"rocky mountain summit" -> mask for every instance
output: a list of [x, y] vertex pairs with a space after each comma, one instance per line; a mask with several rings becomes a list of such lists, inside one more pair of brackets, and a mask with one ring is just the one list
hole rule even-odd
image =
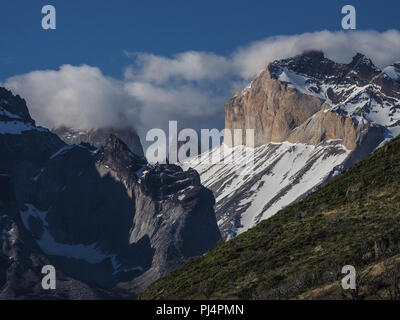
[[94, 128], [83, 130], [77, 130], [72, 128], [68, 128], [64, 126], [52, 129], [52, 132], [56, 134], [66, 143], [71, 145], [73, 144], [88, 143], [94, 147], [99, 148], [105, 145], [110, 135], [114, 135], [124, 142], [133, 153], [140, 156], [144, 156], [143, 149], [139, 137], [135, 131], [129, 128], [122, 129], [118, 128], [100, 128], [94, 129]]
[[322, 52], [312, 51], [293, 58], [272, 62], [268, 67], [252, 80], [250, 84], [241, 92], [236, 94], [226, 105], [226, 128], [237, 129], [253, 128], [256, 132], [255, 145], [259, 146], [271, 142], [281, 142], [304, 143], [315, 145], [328, 140], [341, 139], [345, 147], [350, 150], [354, 150], [362, 138], [373, 127], [383, 127], [386, 134], [392, 138], [400, 132], [400, 96], [399, 85], [392, 80], [386, 73], [378, 69], [368, 58], [361, 54], [355, 55], [349, 64], [339, 64], [325, 58]]
[[[171, 165], [148, 164], [145, 158], [132, 152], [127, 145], [115, 135], [110, 135], [104, 145], [98, 148], [87, 143], [68, 145], [47, 129], [37, 127], [30, 116], [24, 100], [0, 87], [0, 192], [0, 298], [53, 298], [68, 299], [131, 298], [157, 278], [168, 273], [191, 257], [200, 255], [212, 248], [221, 238], [216, 222], [213, 206], [215, 202], [212, 192], [201, 185], [199, 175], [193, 170], [184, 171], [179, 167]], [[48, 291], [41, 288], [41, 268], [48, 264], [55, 265], [57, 272], [57, 289]]]
[[[196, 159], [191, 160], [187, 165], [194, 168], [200, 173], [203, 184], [213, 190], [216, 198], [216, 211], [218, 223], [225, 238], [230, 238], [248, 229], [262, 220], [270, 217], [284, 207], [302, 198], [351, 165], [362, 159], [382, 144], [400, 134], [400, 85], [397, 77], [399, 63], [381, 70], [375, 66], [371, 60], [362, 54], [355, 55], [349, 64], [337, 63], [326, 58], [322, 52], [310, 51], [292, 58], [272, 62], [253, 79], [246, 88], [234, 95], [225, 106], [225, 129], [242, 129], [242, 141], [236, 142], [225, 139], [225, 144]], [[228, 161], [232, 150], [245, 150], [247, 142], [245, 129], [254, 129], [254, 163], [249, 165], [248, 174], [237, 174], [237, 166], [244, 166], [249, 163], [249, 158], [240, 155], [234, 162]], [[212, 157], [216, 154], [220, 154], [221, 162], [209, 164], [203, 160]]]

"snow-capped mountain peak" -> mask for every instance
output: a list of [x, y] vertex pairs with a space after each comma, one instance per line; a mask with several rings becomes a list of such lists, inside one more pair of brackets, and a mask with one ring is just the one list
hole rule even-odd
[[[349, 64], [337, 63], [327, 58], [319, 51], [310, 51], [292, 58], [274, 61], [258, 74], [240, 94], [235, 94], [225, 106], [225, 129], [255, 129], [255, 146], [253, 172], [245, 176], [237, 174], [235, 163], [206, 164], [201, 158], [191, 160], [187, 165], [199, 171], [203, 183], [214, 191], [216, 199], [216, 212], [219, 226], [226, 239], [244, 231], [274, 214], [284, 207], [302, 198], [345, 169], [366, 156], [386, 141], [400, 134], [400, 84], [388, 76], [389, 71], [398, 70], [397, 63], [389, 69], [379, 70], [369, 58], [358, 52]], [[226, 145], [208, 152], [210, 154], [222, 152]], [[229, 141], [224, 142], [229, 146], [235, 148], [242, 147]]]
[[319, 52], [310, 52], [294, 58], [274, 62], [268, 67], [272, 76], [303, 94], [314, 96], [322, 100], [330, 107], [332, 112], [349, 117], [356, 123], [363, 123], [367, 122], [386, 127], [389, 135], [393, 137], [400, 133], [400, 87], [391, 80], [399, 75], [395, 65], [387, 68], [382, 71], [374, 65], [372, 61], [364, 55], [359, 53], [355, 55], [350, 64], [342, 64], [336, 63], [326, 58]]

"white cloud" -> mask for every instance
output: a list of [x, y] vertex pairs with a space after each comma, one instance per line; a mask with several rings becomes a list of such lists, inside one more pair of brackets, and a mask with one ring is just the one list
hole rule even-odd
[[210, 53], [191, 51], [180, 53], [175, 55], [171, 58], [145, 53], [132, 53], [124, 52], [130, 57], [134, 58], [135, 66], [126, 67], [125, 74], [125, 78], [132, 80], [139, 79], [145, 81], [154, 82], [159, 84], [164, 83], [172, 79], [178, 79], [188, 81], [198, 81], [224, 78], [230, 73], [230, 62], [224, 57]]
[[223, 125], [224, 117], [223, 106], [226, 99], [225, 94], [220, 94], [207, 90], [203, 87], [195, 86], [189, 84], [177, 85], [170, 87], [164, 87], [145, 82], [132, 81], [126, 83], [125, 88], [128, 93], [136, 98], [142, 104], [141, 115], [142, 123], [145, 130], [151, 128], [159, 128], [166, 129], [168, 126], [168, 120], [177, 120], [180, 128], [188, 127], [196, 129], [212, 127], [219, 127]]
[[126, 67], [123, 81], [104, 76], [98, 68], [85, 65], [77, 67], [69, 65], [61, 66], [59, 70], [36, 71], [8, 79], [4, 85], [27, 99], [33, 117], [41, 124], [50, 127], [62, 125], [77, 127], [116, 126], [130, 125], [137, 128], [142, 139], [148, 129], [158, 127], [164, 129], [168, 127], [168, 120], [178, 120], [179, 126], [196, 129], [205, 128], [222, 128], [224, 124], [224, 104], [231, 96], [234, 91], [242, 88], [249, 79], [273, 60], [290, 57], [311, 49], [318, 49], [324, 51], [326, 56], [338, 62], [349, 62], [357, 52], [365, 53], [378, 67], [384, 67], [400, 59], [400, 31], [392, 30], [380, 33], [375, 31], [333, 32], [325, 31], [289, 36], [280, 36], [268, 38], [237, 49], [228, 56], [223, 56], [212, 53], [189, 51], [167, 57], [146, 53], [125, 53], [132, 58], [132, 65]]
[[129, 124], [134, 127], [139, 125], [139, 118], [131, 117], [128, 124], [126, 115], [133, 114], [135, 110], [139, 111], [140, 105], [136, 99], [125, 92], [123, 82], [104, 76], [98, 68], [85, 65], [77, 67], [69, 65], [62, 65], [59, 70], [52, 70], [36, 71], [10, 78], [5, 83], [6, 87], [19, 94], [26, 99], [31, 115], [39, 124], [50, 128], [64, 125], [78, 129], [90, 127], [113, 126], [124, 126]]

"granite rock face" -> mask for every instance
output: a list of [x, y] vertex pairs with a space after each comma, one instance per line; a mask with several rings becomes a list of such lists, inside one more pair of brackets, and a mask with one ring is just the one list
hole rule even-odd
[[[134, 218], [132, 231], [130, 235], [130, 243], [135, 243], [145, 238], [149, 240], [151, 247], [155, 249], [153, 259], [153, 267], [141, 275], [135, 282], [136, 291], [140, 291], [153, 281], [166, 274], [165, 270], [173, 270], [191, 257], [200, 255], [213, 248], [221, 239], [220, 232], [216, 224], [216, 219], [214, 209], [215, 200], [211, 191], [201, 185], [198, 173], [192, 169], [185, 171], [177, 165], [147, 165], [139, 184], [135, 185], [135, 199], [136, 213]], [[132, 283], [125, 283], [123, 287], [132, 285]]]
[[[143, 157], [131, 151], [123, 141], [113, 134], [98, 148], [87, 143], [69, 145], [47, 129], [37, 127], [29, 115], [24, 101], [1, 88], [0, 95], [0, 155], [0, 297], [7, 299], [39, 298], [76, 299], [133, 298], [137, 293], [159, 277], [166, 274], [188, 259], [202, 254], [213, 247], [221, 238], [217, 224], [213, 207], [215, 202], [212, 192], [201, 185], [198, 174], [193, 170], [184, 171], [175, 165], [152, 165]], [[57, 290], [44, 291], [41, 286], [41, 268], [47, 264], [55, 265], [57, 272]]]
[[[226, 115], [225, 127], [229, 129], [255, 129], [255, 147], [271, 142], [281, 142], [285, 141], [306, 143], [316, 145], [322, 142], [335, 139], [341, 139], [345, 147], [350, 150], [354, 150], [367, 130], [372, 126], [381, 126], [386, 128], [387, 133], [392, 135], [396, 134], [400, 125], [400, 94], [399, 85], [384, 72], [375, 67], [370, 59], [358, 53], [349, 64], [339, 64], [325, 58], [322, 52], [312, 51], [292, 58], [273, 62], [266, 69], [259, 73], [243, 91], [236, 93], [230, 101], [225, 105]], [[246, 144], [244, 132], [242, 144]]]
[[352, 119], [333, 112], [329, 110], [321, 110], [313, 115], [313, 117], [300, 125], [287, 136], [285, 140], [294, 143], [303, 143], [315, 145], [331, 140], [341, 140], [346, 148], [354, 151], [362, 133], [363, 132], [369, 129], [369, 124], [363, 123], [357, 126], [352, 120]]
[[[255, 146], [259, 146], [271, 142], [280, 142], [285, 141], [292, 131], [297, 127], [302, 124], [314, 114], [322, 109], [323, 101], [317, 97], [300, 94], [294, 89], [289, 87], [271, 76], [270, 72], [266, 70], [256, 77], [246, 89], [240, 93], [236, 93], [230, 101], [225, 106], [225, 129], [254, 129], [255, 133]], [[243, 144], [246, 144], [246, 137], [243, 133]]]

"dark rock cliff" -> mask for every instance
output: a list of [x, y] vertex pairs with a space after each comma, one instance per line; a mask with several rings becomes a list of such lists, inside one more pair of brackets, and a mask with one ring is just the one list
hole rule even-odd
[[[212, 248], [221, 239], [214, 212], [214, 198], [211, 191], [202, 186], [198, 174], [193, 170], [184, 171], [175, 165], [151, 165], [141, 156], [134, 153], [115, 135], [110, 135], [103, 145], [97, 148], [87, 143], [68, 145], [47, 129], [37, 127], [30, 116], [24, 100], [14, 96], [7, 90], [1, 89], [0, 150], [0, 226], [1, 230], [0, 253], [0, 298], [59, 298], [71, 299], [130, 298], [159, 277], [166, 274], [190, 258], [199, 255]], [[48, 291], [41, 289], [41, 268], [47, 264], [55, 265], [57, 272], [57, 289]]]

